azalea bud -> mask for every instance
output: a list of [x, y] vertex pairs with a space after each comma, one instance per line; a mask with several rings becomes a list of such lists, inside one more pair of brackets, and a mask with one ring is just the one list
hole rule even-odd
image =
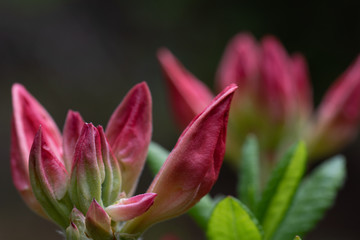
[[101, 186], [105, 177], [105, 173], [104, 164], [102, 160], [101, 147], [101, 140], [97, 129], [90, 123], [86, 123], [83, 128], [80, 136], [77, 142], [75, 149], [74, 159], [71, 176], [70, 195], [72, 201], [78, 209], [84, 213], [86, 213], [91, 203], [94, 199], [102, 204], [101, 193]]
[[71, 212], [69, 217], [71, 224], [72, 224], [76, 225], [76, 229], [78, 230], [81, 235], [83, 235], [86, 229], [85, 222], [85, 217], [78, 209], [74, 207]]
[[24, 200], [31, 209], [42, 216], [47, 217], [40, 205], [34, 196], [31, 187], [28, 169], [29, 154], [32, 143], [36, 133], [41, 125], [45, 136], [43, 136], [46, 140], [48, 145], [57, 158], [60, 158], [62, 154], [61, 143], [61, 135], [54, 121], [46, 111], [36, 100], [33, 96], [31, 96], [21, 84], [14, 84], [12, 88], [12, 95], [13, 113], [11, 129], [11, 164], [12, 176], [14, 184]]
[[112, 205], [107, 207], [105, 210], [110, 216], [113, 221], [126, 221], [134, 218], [138, 216], [139, 216], [145, 212], [151, 207], [154, 202], [154, 200], [157, 195], [156, 193], [147, 193], [143, 194], [137, 195], [136, 196], [129, 198], [123, 198], [119, 200], [119, 201]]
[[129, 233], [135, 234], [143, 231], [152, 224], [184, 213], [208, 193], [217, 179], [222, 162], [225, 150], [225, 143], [228, 115], [231, 101], [233, 94], [237, 87], [235, 85], [231, 85], [215, 98], [213, 102], [199, 115], [195, 118], [184, 131], [164, 164], [150, 186], [147, 192], [157, 194], [154, 204], [151, 208], [142, 215], [130, 221], [124, 226], [123, 231]]
[[42, 137], [42, 130], [40, 129], [35, 137], [30, 153], [29, 162], [30, 181], [31, 181], [32, 188], [37, 199], [49, 217], [61, 226], [65, 228], [69, 224], [68, 217], [72, 207], [71, 202], [67, 193], [68, 184], [69, 180], [69, 176], [62, 162], [57, 159], [51, 151], [47, 144]]
[[357, 131], [360, 118], [360, 55], [355, 61], [339, 78], [329, 89], [320, 105], [316, 115], [311, 125], [308, 130], [308, 145], [311, 156], [314, 157], [328, 155], [335, 152], [356, 136]]
[[94, 199], [91, 204], [89, 209], [87, 212], [85, 221], [86, 225], [86, 231], [87, 233], [92, 239], [97, 240], [113, 240], [114, 238], [113, 233], [111, 227], [111, 220], [110, 218], [103, 208], [99, 205], [95, 199]]
[[229, 85], [233, 83], [237, 84], [238, 88], [236, 95], [240, 97], [247, 95], [254, 91], [258, 83], [259, 67], [259, 50], [257, 44], [255, 40], [251, 35], [246, 33], [242, 33], [237, 35], [231, 40], [226, 49], [223, 56], [218, 69], [217, 74], [217, 81], [216, 83], [218, 91], [224, 89]]
[[75, 147], [77, 141], [79, 137], [84, 124], [84, 122], [81, 116], [78, 112], [75, 112], [70, 110], [67, 115], [64, 126], [63, 133], [63, 141], [64, 159], [65, 165], [67, 169], [69, 172], [71, 171], [72, 163], [74, 155]]
[[129, 92], [114, 112], [111, 117], [107, 125], [105, 133], [111, 147], [116, 157], [120, 163], [122, 171], [122, 188], [128, 195], [132, 195], [136, 187], [140, 173], [141, 174], [145, 161], [149, 144], [150, 144], [152, 129], [152, 109], [151, 96], [147, 85], [144, 81], [143, 83], [138, 84], [131, 90]]
[[209, 89], [199, 80], [185, 69], [178, 60], [174, 57], [170, 51], [164, 48], [158, 51], [158, 59], [160, 63], [167, 83], [169, 87], [169, 95], [171, 99], [172, 108], [174, 109], [175, 118], [184, 129], [194, 117], [204, 110], [207, 105], [212, 101], [213, 95]]

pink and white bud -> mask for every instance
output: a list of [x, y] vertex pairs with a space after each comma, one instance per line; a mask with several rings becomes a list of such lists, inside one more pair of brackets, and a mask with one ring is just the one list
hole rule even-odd
[[102, 204], [101, 196], [102, 192], [101, 187], [105, 177], [105, 170], [101, 152], [101, 140], [97, 129], [90, 123], [85, 123], [75, 148], [74, 160], [71, 175], [70, 190], [70, 196], [72, 201], [77, 208], [85, 214], [94, 198], [95, 199]]
[[79, 137], [84, 124], [84, 122], [80, 114], [80, 113], [69, 110], [67, 115], [64, 126], [63, 133], [63, 142], [64, 160], [66, 168], [69, 172], [71, 171], [73, 158], [74, 157], [75, 147], [77, 141]]
[[228, 86], [233, 83], [237, 84], [238, 88], [236, 95], [242, 96], [243, 94], [248, 95], [250, 91], [254, 91], [258, 83], [259, 67], [260, 56], [259, 55], [259, 48], [255, 40], [252, 35], [246, 33], [242, 33], [235, 36], [228, 44], [221, 61], [218, 70], [216, 80], [217, 89], [220, 91]]
[[99, 133], [101, 142], [101, 146], [102, 160], [104, 165], [105, 171], [105, 178], [102, 184], [102, 201], [104, 206], [107, 206], [115, 202], [118, 198], [121, 192], [121, 183], [122, 185], [121, 172], [120, 167], [118, 162], [114, 155], [106, 138], [102, 127], [98, 125], [97, 129]]
[[142, 194], [134, 196], [130, 198], [123, 198], [114, 204], [107, 207], [105, 210], [109, 215], [113, 221], [127, 221], [139, 216], [146, 212], [153, 204], [154, 200], [157, 195], [156, 193], [144, 193], [146, 194]]
[[309, 142], [310, 152], [314, 157], [327, 155], [337, 151], [356, 136], [358, 127], [360, 120], [360, 56], [358, 56], [354, 63], [347, 69], [329, 89], [320, 105], [312, 125], [309, 129]]
[[132, 195], [136, 187], [140, 173], [141, 174], [146, 158], [148, 147], [150, 143], [152, 131], [152, 104], [150, 92], [146, 83], [142, 82], [131, 89], [117, 108], [112, 115], [107, 125], [105, 133], [111, 147], [116, 157], [120, 163], [122, 171], [122, 188], [128, 195]]
[[235, 85], [231, 85], [218, 95], [210, 105], [199, 115], [195, 118], [184, 131], [164, 164], [150, 186], [147, 192], [157, 194], [154, 204], [149, 210], [142, 215], [128, 222], [124, 227], [124, 232], [135, 234], [141, 232], [154, 223], [177, 216], [184, 213], [199, 201], [202, 197], [208, 193], [217, 179], [224, 155], [225, 149], [225, 143], [229, 109], [232, 97], [237, 87]]
[[67, 193], [69, 179], [69, 175], [61, 161], [56, 158], [42, 136], [42, 129], [40, 129], [36, 135], [30, 152], [29, 161], [29, 165], [30, 181], [36, 198], [42, 206], [48, 216], [61, 226], [65, 228], [69, 223], [68, 216], [72, 209], [72, 205]]
[[87, 212], [85, 221], [86, 225], [86, 231], [89, 236], [93, 239], [95, 240], [99, 239], [104, 240], [112, 240], [114, 239], [113, 232], [111, 226], [111, 220], [110, 218], [104, 209], [99, 205], [95, 199], [94, 199], [91, 204]]
[[81, 240], [81, 235], [79, 230], [76, 225], [72, 222], [71, 222], [69, 227], [66, 230], [66, 239], [69, 240]]
[[38, 214], [47, 217], [33, 194], [29, 178], [28, 165], [28, 159], [31, 146], [36, 133], [41, 125], [43, 130], [44, 136], [49, 146], [57, 158], [60, 158], [62, 154], [61, 142], [62, 142], [60, 133], [55, 123], [51, 117], [35, 98], [29, 94], [25, 88], [20, 84], [14, 84], [12, 88], [12, 100], [13, 108], [11, 132], [11, 166], [13, 182], [15, 186], [29, 207]]
[[205, 108], [213, 99], [213, 95], [206, 85], [204, 84], [184, 68], [181, 64], [172, 54], [168, 49], [163, 48], [159, 50], [157, 55], [164, 75], [169, 88], [169, 95], [171, 100], [171, 104], [174, 111], [175, 117], [181, 127], [185, 128], [195, 116], [202, 112]]

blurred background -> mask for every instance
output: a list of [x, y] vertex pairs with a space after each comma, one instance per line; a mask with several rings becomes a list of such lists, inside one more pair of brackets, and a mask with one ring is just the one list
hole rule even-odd
[[[0, 125], [0, 151], [2, 162], [0, 170], [0, 240], [36, 239], [41, 240], [58, 240], [63, 239], [56, 231], [57, 227], [32, 213], [24, 204], [12, 184], [9, 162], [11, 105], [10, 86], [15, 82], [21, 82], [42, 103], [58, 124], [61, 130], [68, 109], [80, 111], [85, 120], [98, 124], [106, 125], [109, 117], [128, 90], [138, 82], [145, 81], [149, 84], [153, 99], [153, 140], [169, 149], [173, 147], [180, 133], [174, 123], [168, 104], [166, 90], [156, 58], [156, 52], [159, 47], [166, 46], [180, 59], [189, 70], [211, 87], [218, 64], [228, 40], [238, 32], [247, 31], [260, 38], [267, 34], [277, 35], [290, 53], [302, 52], [308, 60], [313, 88], [315, 105], [319, 103], [328, 86], [341, 74], [360, 52], [360, 32], [359, 3], [355, 1], [313, 1], [309, 4], [302, 1], [243, 1], [181, 0], [131, 1], [109, 0], [105, 1], [85, 0], [81, 1], [59, 0], [1, 0], [0, 5], [0, 103], [1, 112]], [[348, 159], [348, 177], [335, 206], [318, 226], [306, 239], [340, 239], [344, 240], [359, 239], [358, 217], [360, 213], [360, 137], [343, 151]], [[189, 217], [185, 216], [155, 226], [146, 233], [145, 239], [158, 239], [165, 234], [174, 233], [181, 239], [206, 239]], [[236, 179], [234, 173], [225, 165], [212, 193], [234, 194]], [[145, 170], [138, 192], [144, 192], [151, 180], [151, 175]]]

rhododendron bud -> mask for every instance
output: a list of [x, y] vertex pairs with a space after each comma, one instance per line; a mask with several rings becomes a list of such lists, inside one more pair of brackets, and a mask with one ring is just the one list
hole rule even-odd
[[12, 88], [12, 98], [13, 108], [11, 132], [11, 166], [13, 181], [15, 186], [28, 206], [37, 213], [45, 217], [46, 216], [38, 202], [34, 197], [29, 179], [28, 165], [30, 149], [35, 135], [41, 125], [48, 145], [57, 158], [60, 158], [62, 154], [61, 143], [61, 135], [54, 121], [42, 106], [38, 103], [34, 97], [30, 95], [22, 85], [18, 84], [14, 84]]
[[216, 78], [217, 82], [216, 81], [217, 89], [220, 91], [225, 88], [232, 83], [236, 83], [239, 87], [235, 95], [241, 98], [245, 93], [245, 95], [252, 94], [248, 91], [253, 92], [256, 88], [258, 83], [259, 67], [259, 59], [260, 61], [259, 50], [257, 44], [255, 40], [251, 35], [246, 33], [242, 33], [237, 35], [231, 40], [226, 49], [222, 58], [222, 60], [218, 69]]
[[347, 69], [331, 87], [326, 94], [309, 129], [308, 136], [309, 146], [309, 150], [312, 155], [317, 157], [327, 155], [336, 151], [356, 136], [360, 118], [360, 56], [358, 56], [354, 63]]
[[111, 219], [102, 207], [98, 204], [96, 200], [93, 200], [88, 211], [87, 212], [85, 221], [87, 232], [93, 240], [112, 240], [114, 239], [113, 232], [111, 226]]
[[71, 176], [70, 195], [72, 201], [78, 209], [84, 213], [87, 211], [91, 203], [94, 199], [101, 203], [102, 203], [101, 194], [101, 186], [105, 177], [105, 170], [101, 152], [101, 140], [97, 129], [92, 124], [86, 123], [83, 128], [80, 136], [77, 142], [75, 149], [74, 159]]
[[233, 94], [237, 87], [235, 85], [231, 85], [215, 98], [213, 102], [199, 115], [195, 118], [183, 132], [174, 148], [152, 183], [147, 192], [157, 194], [154, 204], [149, 210], [142, 215], [127, 223], [124, 228], [124, 231], [135, 234], [140, 233], [152, 224], [184, 213], [200, 200], [204, 195], [208, 193], [217, 179], [224, 155], [228, 115], [231, 101]]
[[76, 225], [75, 225], [72, 221], [70, 225], [66, 230], [66, 239], [69, 240], [81, 240], [81, 237], [80, 232]]
[[170, 51], [164, 48], [158, 51], [158, 59], [160, 63], [166, 80], [169, 87], [169, 95], [171, 99], [171, 103], [174, 110], [174, 114], [176, 119], [181, 126], [185, 128], [192, 119], [198, 114], [205, 109], [206, 106], [212, 101], [213, 95], [206, 85], [197, 79], [183, 67], [179, 61], [174, 57]]
[[123, 172], [122, 177], [123, 191], [130, 195], [133, 194], [146, 159], [147, 150], [150, 143], [152, 131], [152, 105], [150, 92], [146, 84], [147, 83], [141, 83], [132, 88], [113, 113], [107, 125], [105, 133], [116, 157], [120, 163]]
[[56, 158], [42, 136], [42, 130], [40, 129], [35, 137], [30, 153], [29, 164], [30, 177], [32, 188], [36, 197], [49, 217], [61, 226], [64, 227], [68, 226], [68, 216], [72, 208], [71, 202], [67, 193], [67, 189], [69, 181], [69, 175], [61, 161]]
[[123, 198], [114, 204], [109, 206], [105, 209], [106, 211], [111, 217], [114, 221], [126, 221], [134, 218], [141, 215], [142, 214], [148, 210], [152, 205], [157, 194], [155, 193], [146, 193], [144, 194], [136, 195], [136, 196], [129, 198]]

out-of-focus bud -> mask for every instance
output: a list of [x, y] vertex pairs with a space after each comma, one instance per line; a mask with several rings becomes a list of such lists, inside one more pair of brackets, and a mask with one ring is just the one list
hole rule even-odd
[[67, 115], [64, 126], [63, 133], [63, 140], [64, 160], [66, 168], [69, 172], [71, 171], [75, 148], [76, 143], [79, 137], [84, 124], [84, 122], [81, 116], [78, 112], [75, 112], [70, 110]]
[[79, 231], [80, 235], [84, 235], [85, 229], [86, 231], [85, 221], [85, 217], [78, 209], [74, 207], [71, 212], [69, 217], [71, 224], [72, 224], [76, 225], [76, 229]]
[[126, 221], [134, 218], [139, 216], [148, 210], [152, 205], [157, 194], [155, 193], [146, 193], [144, 194], [136, 195], [136, 196], [129, 198], [123, 198], [114, 204], [109, 206], [105, 209], [106, 211], [110, 216], [112, 220], [117, 221]]
[[112, 240], [114, 239], [114, 235], [111, 226], [111, 220], [110, 218], [103, 208], [99, 205], [95, 199], [94, 199], [91, 204], [89, 209], [87, 212], [85, 221], [86, 225], [86, 231], [87, 233], [92, 239], [97, 240]]
[[101, 140], [97, 129], [91, 124], [85, 123], [80, 136], [77, 142], [75, 149], [74, 159], [71, 176], [70, 193], [71, 200], [74, 204], [81, 212], [86, 213], [89, 208], [91, 203], [94, 199], [102, 204], [101, 193], [101, 186], [105, 177], [105, 170], [101, 152]]
[[339, 78], [331, 87], [328, 91], [323, 100], [312, 123], [309, 128], [308, 135], [308, 145], [310, 153], [313, 157], [319, 157], [333, 153], [343, 146], [356, 136], [360, 118], [360, 55], [356, 60]]
[[22, 85], [18, 84], [14, 84], [12, 88], [12, 96], [13, 110], [11, 136], [11, 166], [13, 181], [15, 186], [28, 206], [39, 215], [46, 216], [38, 202], [34, 196], [29, 179], [28, 165], [30, 149], [35, 135], [41, 125], [44, 133], [46, 133], [46, 140], [50, 148], [57, 158], [61, 157], [62, 154], [61, 143], [62, 142], [60, 133], [56, 125], [53, 120], [43, 107], [38, 103], [34, 97], [30, 95]]
[[257, 44], [255, 40], [251, 35], [246, 33], [242, 33], [237, 35], [231, 40], [226, 49], [223, 56], [217, 72], [216, 81], [217, 89], [220, 91], [226, 88], [229, 84], [236, 83], [238, 86], [238, 91], [234, 94], [242, 99], [242, 96], [251, 94], [257, 87], [259, 74], [259, 50]]
[[224, 156], [228, 114], [232, 97], [237, 87], [235, 85], [231, 85], [216, 97], [212, 103], [199, 115], [195, 118], [184, 131], [166, 161], [153, 181], [147, 192], [157, 194], [154, 204], [149, 210], [142, 215], [128, 222], [123, 228], [124, 232], [135, 234], [140, 233], [153, 224], [160, 221], [177, 216], [184, 213], [201, 199], [204, 195], [208, 193], [217, 179]]
[[148, 147], [150, 143], [152, 131], [152, 104], [150, 92], [146, 83], [143, 82], [133, 87], [125, 97], [121, 103], [116, 109], [112, 115], [107, 125], [105, 133], [111, 147], [116, 157], [120, 163], [122, 171], [122, 188], [124, 192], [129, 195], [133, 194], [145, 162]]
[[65, 228], [70, 224], [68, 218], [70, 211], [71, 213], [72, 205], [67, 193], [67, 189], [69, 181], [69, 175], [67, 172], [63, 163], [56, 158], [42, 136], [42, 130], [40, 129], [36, 135], [30, 152], [29, 163], [30, 180], [31, 182], [32, 188], [37, 199], [49, 217], [55, 221], [56, 223]]
[[207, 105], [212, 101], [213, 95], [209, 89], [199, 80], [185, 69], [181, 64], [172, 54], [168, 49], [163, 48], [158, 51], [158, 57], [164, 76], [169, 87], [169, 95], [174, 112], [175, 118], [180, 125], [185, 128], [194, 117], [204, 110]]

